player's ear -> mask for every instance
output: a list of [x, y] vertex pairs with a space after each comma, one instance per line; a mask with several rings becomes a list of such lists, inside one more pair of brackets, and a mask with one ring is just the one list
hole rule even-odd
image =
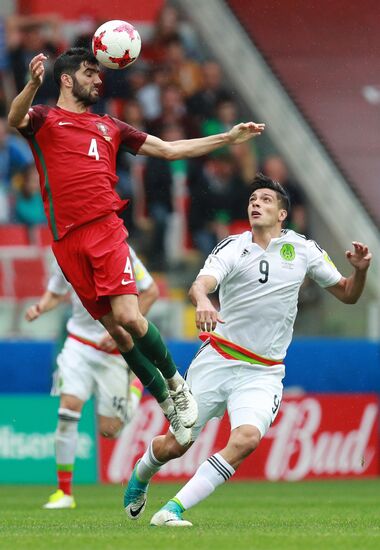
[[287, 217], [288, 214], [286, 210], [285, 209], [281, 209], [279, 212], [279, 220], [280, 222], [284, 222]]
[[71, 88], [73, 85], [73, 80], [71, 75], [64, 73], [61, 76], [61, 83], [66, 87]]

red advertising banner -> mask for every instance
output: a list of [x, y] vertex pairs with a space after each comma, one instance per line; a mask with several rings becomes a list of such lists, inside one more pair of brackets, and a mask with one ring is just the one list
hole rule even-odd
[[[376, 395], [340, 394], [313, 395], [309, 394], [301, 397], [285, 397], [276, 420], [257, 450], [244, 461], [236, 473], [233, 479], [257, 479], [294, 481], [308, 478], [369, 477], [379, 475], [379, 400]], [[125, 428], [116, 442], [100, 438], [100, 474], [102, 482], [121, 482], [128, 479], [136, 461], [143, 453], [154, 436], [166, 431], [168, 424], [154, 399], [146, 398], [142, 403], [133, 421]], [[208, 423], [195, 443], [184, 456], [167, 464], [154, 478], [160, 481], [170, 481], [189, 478], [194, 474], [198, 466], [212, 454], [223, 448], [228, 439], [230, 428], [227, 416], [220, 420], [213, 420]]]

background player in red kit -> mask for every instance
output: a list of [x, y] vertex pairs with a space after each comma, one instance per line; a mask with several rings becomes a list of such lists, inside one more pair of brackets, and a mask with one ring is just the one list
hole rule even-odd
[[[117, 180], [115, 170], [117, 150], [122, 142], [132, 153], [165, 158], [170, 160], [204, 155], [224, 145], [241, 143], [263, 132], [264, 125], [251, 122], [236, 125], [229, 132], [197, 139], [166, 142], [140, 131], [108, 115], [100, 116], [87, 111], [88, 107], [98, 100], [100, 82], [98, 61], [88, 49], [73, 48], [63, 53], [54, 64], [54, 78], [60, 90], [57, 106], [53, 107], [38, 105], [31, 107], [35, 95], [43, 80], [45, 55], [41, 53], [30, 62], [30, 79], [22, 91], [12, 102], [8, 119], [10, 126], [16, 127], [28, 139], [36, 161], [46, 213], [54, 240], [53, 251], [61, 268], [91, 315], [100, 320], [116, 341], [121, 353], [131, 368], [158, 401], [171, 423], [176, 437], [181, 444], [186, 444], [189, 430], [180, 428], [193, 426], [197, 417], [197, 406], [186, 384], [180, 375], [156, 327], [142, 316], [138, 307], [136, 286], [126, 241], [127, 233], [117, 213], [126, 208], [126, 201], [122, 201], [114, 190]], [[132, 349], [125, 331], [132, 335], [134, 343]]]

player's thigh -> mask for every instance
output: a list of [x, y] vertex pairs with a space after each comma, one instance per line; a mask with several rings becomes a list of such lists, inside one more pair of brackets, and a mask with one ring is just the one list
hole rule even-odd
[[249, 365], [240, 367], [239, 378], [239, 382], [235, 385], [228, 398], [228, 403], [227, 407], [231, 426], [231, 430], [244, 425], [256, 426], [263, 438], [276, 417], [281, 403], [283, 390], [282, 379], [284, 375], [284, 367], [261, 367], [257, 368]]
[[221, 356], [210, 347], [212, 346], [205, 346], [194, 359], [189, 368], [186, 375], [186, 379], [191, 389], [192, 393], [198, 404], [198, 418], [195, 424], [192, 428], [192, 440], [195, 440], [204, 426], [210, 419], [223, 417], [227, 404], [227, 398], [230, 385], [233, 384], [233, 370], [229, 368], [228, 361]]
[[106, 354], [102, 352], [97, 352], [103, 356], [95, 369], [95, 377], [96, 383], [95, 392], [97, 404], [97, 411], [98, 415], [109, 418], [116, 418], [125, 423], [127, 416], [127, 403], [129, 387], [129, 376], [125, 361], [120, 357], [116, 355]]
[[129, 247], [126, 241], [127, 233], [122, 221], [116, 214], [108, 217], [99, 224], [92, 224], [88, 233], [88, 241], [86, 244], [86, 254], [90, 259], [93, 270], [93, 274], [98, 298], [102, 296], [113, 296], [134, 294], [138, 295], [130, 254]]
[[87, 311], [92, 315], [94, 319], [99, 319], [104, 315], [111, 311], [111, 307], [107, 297], [98, 297], [98, 293], [94, 276], [94, 271], [91, 260], [83, 245], [86, 240], [87, 226], [70, 233], [63, 239], [56, 241], [52, 244], [53, 251], [59, 265], [66, 278], [71, 284]]
[[95, 382], [91, 365], [91, 356], [92, 348], [69, 337], [66, 340], [63, 348], [57, 358], [58, 369], [54, 375], [54, 380], [52, 392], [53, 395], [72, 395], [84, 402], [90, 398], [94, 390]]
[[95, 319], [99, 319], [111, 311], [110, 296], [129, 294], [138, 294], [129, 253], [129, 248], [126, 242], [127, 232], [121, 219], [114, 213], [88, 224], [69, 233], [65, 238], [53, 243], [53, 250], [59, 264], [66, 277], [71, 283], [85, 307]]

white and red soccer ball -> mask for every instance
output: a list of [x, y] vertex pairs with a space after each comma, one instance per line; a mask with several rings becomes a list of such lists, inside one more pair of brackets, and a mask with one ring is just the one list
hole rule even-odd
[[95, 56], [100, 63], [109, 68], [114, 69], [123, 69], [135, 62], [139, 55], [141, 48], [141, 39], [139, 33], [130, 23], [119, 20], [114, 20], [103, 23], [95, 32], [92, 41], [92, 49]]

